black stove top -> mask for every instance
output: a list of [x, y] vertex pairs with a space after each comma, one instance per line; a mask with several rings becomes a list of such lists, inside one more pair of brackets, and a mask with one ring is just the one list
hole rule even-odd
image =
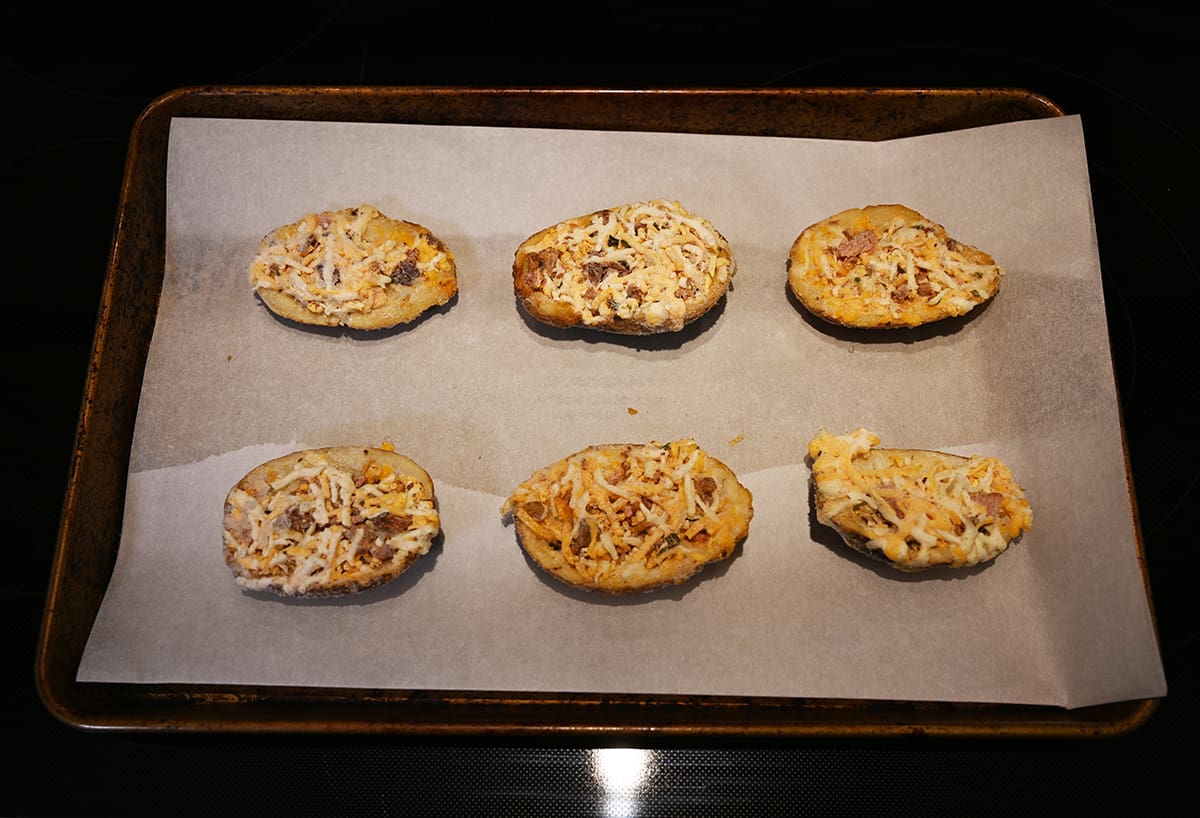
[[[504, 815], [1085, 814], [1173, 812], [1184, 782], [1175, 764], [1196, 730], [1197, 596], [1191, 588], [1193, 533], [1185, 528], [1197, 504], [1196, 405], [1190, 390], [1197, 349], [1192, 307], [1200, 290], [1196, 245], [1189, 238], [1200, 222], [1200, 133], [1193, 121], [1197, 14], [1093, 3], [1083, 14], [1004, 6], [954, 14], [918, 5], [880, 10], [809, 6], [800, 16], [768, 2], [682, 8], [617, 2], [590, 13], [521, 13], [510, 7], [448, 11], [309, 4], [267, 12], [206, 7], [179, 11], [179, 20], [84, 19], [46, 8], [11, 27], [0, 67], [7, 82], [6, 154], [0, 164], [12, 256], [7, 274], [25, 301], [7, 321], [17, 473], [31, 478], [8, 483], [34, 514], [19, 514], [3, 593], [6, 697], [2, 721], [14, 755], [6, 764], [0, 813], [13, 815], [272, 814]], [[808, 739], [766, 746], [706, 742], [650, 749], [476, 741], [409, 742], [381, 737], [84, 733], [56, 721], [40, 703], [33, 683], [35, 651], [130, 133], [141, 110], [166, 91], [198, 85], [701, 87], [810, 87], [1023, 88], [1041, 94], [1083, 121], [1112, 351], [1169, 694], [1146, 724], [1126, 735], [1092, 739]]]

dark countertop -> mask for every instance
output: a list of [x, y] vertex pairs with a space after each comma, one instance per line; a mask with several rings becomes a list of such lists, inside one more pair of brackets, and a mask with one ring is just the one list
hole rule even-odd
[[[544, 19], [507, 10], [472, 23], [466, 14], [303, 4], [272, 16], [229, 6], [136, 33], [103, 14], [61, 22], [56, 11], [24, 10], [0, 59], [8, 93], [5, 155], [0, 167], [13, 258], [7, 274], [37, 300], [7, 323], [17, 466], [33, 479], [10, 482], [10, 491], [33, 492], [31, 518], [18, 514], [21, 552], [0, 587], [6, 691], [1, 723], [16, 757], [4, 765], [0, 815], [319, 814], [769, 815], [774, 814], [1079, 814], [1172, 813], [1185, 782], [1174, 762], [1197, 730], [1197, 597], [1190, 585], [1192, 533], [1183, 528], [1197, 501], [1197, 451], [1189, 386], [1197, 345], [1191, 309], [1200, 279], [1194, 242], [1200, 147], [1192, 106], [1197, 13], [1093, 3], [1086, 15], [1005, 6], [981, 8], [975, 23], [906, 5], [903, 25], [880, 31], [878, 17], [822, 7], [820, 19], [798, 24], [772, 3], [649, 9], [619, 1], [605, 15], [570, 14], [568, 30], [595, 32], [586, 46], [565, 50]], [[130, 134], [140, 113], [162, 93], [196, 85], [417, 86], [651, 88], [692, 87], [805, 87], [1024, 88], [1043, 95], [1084, 122], [1113, 356], [1169, 693], [1149, 720], [1127, 735], [1090, 739], [808, 739], [763, 745], [703, 742], [649, 749], [641, 788], [606, 791], [596, 747], [496, 741], [406, 741], [384, 737], [255, 735], [136, 735], [81, 731], [59, 722], [42, 706], [33, 681], [36, 647]], [[652, 57], [637, 63], [604, 34], [625, 31]], [[436, 49], [420, 43], [427, 27], [454, 33]]]

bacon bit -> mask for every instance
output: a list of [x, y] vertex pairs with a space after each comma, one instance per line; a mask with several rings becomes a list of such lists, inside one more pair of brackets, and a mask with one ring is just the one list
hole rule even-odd
[[899, 501], [891, 497], [884, 497], [885, 500], [891, 508], [895, 511], [896, 515], [899, 519], [905, 519], [905, 514], [899, 503]]
[[990, 516], [996, 517], [1000, 511], [1003, 499], [1003, 494], [996, 492], [978, 492], [970, 495], [973, 500], [983, 506]]
[[645, 534], [651, 527], [652, 523], [642, 515], [630, 522], [629, 529], [630, 533], [639, 537]]
[[392, 282], [401, 285], [409, 285], [420, 278], [420, 272], [417, 265], [419, 258], [419, 253], [414, 247], [406, 254], [406, 258], [395, 267], [391, 272], [389, 276]]
[[634, 415], [638, 414], [638, 410], [632, 407], [628, 407], [627, 410], [628, 414], [633, 415]]
[[559, 251], [553, 247], [548, 247], [534, 254], [527, 255], [523, 260], [521, 274], [524, 281], [528, 286], [535, 289], [540, 287], [545, 279], [553, 276], [557, 262], [560, 256]]
[[869, 252], [877, 246], [880, 236], [873, 230], [868, 228], [848, 236], [843, 242], [833, 249], [834, 255], [841, 261]]
[[929, 275], [927, 271], [921, 270], [916, 275], [916, 280], [918, 284], [918, 295], [924, 298], [929, 298], [935, 294], [932, 286], [929, 281]]
[[292, 507], [276, 518], [276, 527], [285, 530], [294, 530], [300, 532], [305, 532], [313, 524], [314, 520], [311, 513], [303, 511], [297, 507]]
[[386, 512], [370, 520], [376, 531], [387, 534], [393, 534], [402, 532], [408, 530], [412, 525], [412, 516], [405, 514], [397, 514]]
[[578, 555], [591, 544], [592, 536], [592, 526], [594, 525], [591, 520], [584, 518], [579, 523], [572, 537], [570, 544], [570, 549], [573, 554]]
[[629, 272], [628, 268], [620, 262], [616, 261], [587, 261], [582, 266], [582, 270], [583, 274], [588, 281], [593, 284], [598, 284], [606, 278], [609, 273], [626, 274]]

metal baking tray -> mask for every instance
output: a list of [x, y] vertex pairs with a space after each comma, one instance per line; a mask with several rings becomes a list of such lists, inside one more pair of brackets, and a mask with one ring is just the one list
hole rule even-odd
[[[883, 140], [1000, 123], [1065, 115], [1058, 104], [1024, 89], [951, 89], [833, 88], [624, 90], [547, 88], [504, 89], [427, 87], [193, 87], [167, 93], [144, 109], [132, 132], [116, 219], [36, 657], [36, 684], [43, 703], [58, 720], [82, 729], [160, 732], [312, 732], [531, 741], [676, 743], [717, 739], [759, 741], [817, 737], [957, 736], [962, 737], [1104, 737], [1127, 733], [1144, 723], [1158, 706], [1155, 698], [1074, 709], [977, 703], [643, 695], [591, 695], [511, 692], [95, 683], [76, 682], [76, 670], [116, 561], [134, 421], [164, 273], [166, 161], [169, 126], [174, 116], [655, 131], [867, 140]], [[1139, 562], [1143, 559], [1140, 530], [1136, 530]]]

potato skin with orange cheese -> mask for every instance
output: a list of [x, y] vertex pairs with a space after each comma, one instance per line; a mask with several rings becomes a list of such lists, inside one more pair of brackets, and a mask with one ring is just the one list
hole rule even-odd
[[878, 447], [879, 436], [861, 427], [845, 435], [834, 435], [822, 428], [807, 445], [812, 464], [814, 508], [817, 522], [834, 529], [849, 547], [902, 571], [915, 572], [937, 567], [962, 568], [983, 564], [994, 559], [1032, 527], [1033, 511], [1026, 493], [1005, 463], [993, 456], [964, 456], [933, 450]]
[[790, 248], [786, 266], [789, 287], [805, 309], [829, 323], [856, 328], [881, 329], [915, 327], [966, 314], [995, 297], [1005, 272], [988, 253], [950, 237], [944, 226], [903, 204], [882, 204], [844, 210], [808, 226], [797, 237]]
[[265, 591], [288, 597], [322, 597], [352, 594], [393, 581], [428, 550], [441, 529], [433, 479], [422, 466], [391, 448], [339, 446], [296, 451], [258, 465], [229, 490], [224, 504], [223, 529], [224, 559], [238, 585], [248, 590]]
[[614, 594], [641, 592], [684, 583], [707, 566], [729, 558], [748, 535], [753, 512], [753, 496], [728, 466], [705, 452], [693, 440], [683, 439], [664, 444], [656, 442], [592, 445], [537, 471], [514, 490], [501, 509], [501, 515], [511, 515], [521, 546], [537, 566], [561, 582], [582, 589]]
[[266, 307], [279, 316], [302, 324], [368, 330], [381, 330], [412, 322], [428, 310], [447, 303], [458, 293], [455, 256], [440, 238], [420, 224], [388, 216], [369, 203], [354, 207], [307, 214], [297, 221], [277, 227], [264, 236], [249, 269], [249, 282]]

